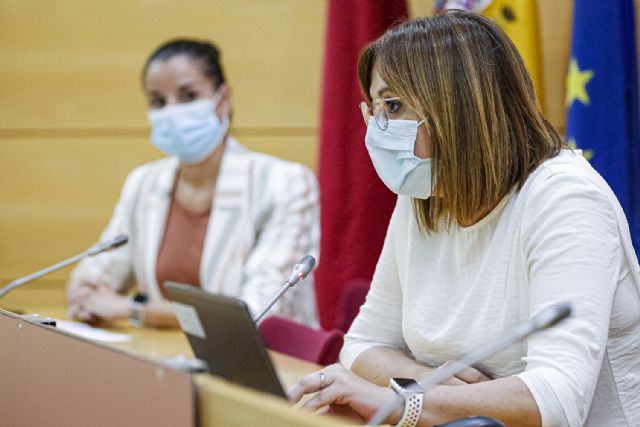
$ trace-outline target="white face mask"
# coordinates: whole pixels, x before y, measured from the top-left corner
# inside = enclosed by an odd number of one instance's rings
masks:
[[[194,164],[202,162],[218,147],[223,140],[229,127],[229,122],[226,116],[222,122],[215,113],[217,100],[205,99],[182,104],[171,105],[158,110],[150,110],[147,115],[152,128],[151,139],[152,144],[167,154],[178,157],[182,162]]]
[[[426,199],[431,195],[432,185],[432,158],[422,159],[414,156],[414,149],[418,128],[424,121],[418,122],[414,120],[389,120],[387,130],[381,130],[373,117],[368,121],[365,143],[375,169],[380,178],[387,187],[396,194],[422,199]]]

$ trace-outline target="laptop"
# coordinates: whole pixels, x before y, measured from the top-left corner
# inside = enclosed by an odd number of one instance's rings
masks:
[[[164,286],[171,301],[182,330],[187,336],[195,357],[206,362],[210,373],[224,378],[232,382],[285,398],[286,394],[277,375],[261,335],[255,325],[246,303],[238,298],[212,294],[192,286],[167,281]]]

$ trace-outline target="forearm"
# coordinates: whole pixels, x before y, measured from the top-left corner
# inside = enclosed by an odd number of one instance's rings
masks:
[[[151,300],[147,306],[144,320],[145,326],[150,326],[160,328],[173,328],[180,327],[170,302],[166,300]]]
[[[525,384],[518,377],[508,377],[500,379],[473,384],[455,386],[441,385],[436,386],[425,393],[424,404],[419,426],[429,426],[472,415],[490,416],[498,419],[506,425],[512,426],[535,427],[541,426],[541,416],[535,401]]]
[[[434,371],[434,369],[417,362],[406,353],[395,347],[380,346],[366,350],[356,358],[350,369],[359,376],[375,384],[382,386],[388,386],[391,378],[396,377],[401,377],[419,379]]]

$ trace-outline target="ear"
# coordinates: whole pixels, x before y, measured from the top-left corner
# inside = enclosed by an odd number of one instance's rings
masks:
[[[233,103],[233,99],[231,87],[228,84],[224,83],[219,86],[217,90],[219,94],[220,98],[216,108],[216,115],[220,118],[228,117],[232,111]]]

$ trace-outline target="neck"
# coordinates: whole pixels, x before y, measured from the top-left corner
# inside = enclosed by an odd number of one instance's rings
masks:
[[[203,189],[209,187],[215,186],[216,179],[218,175],[224,150],[225,144],[224,141],[213,153],[202,162],[197,164],[191,164],[181,163],[179,167],[178,183],[186,184],[195,189]]]

